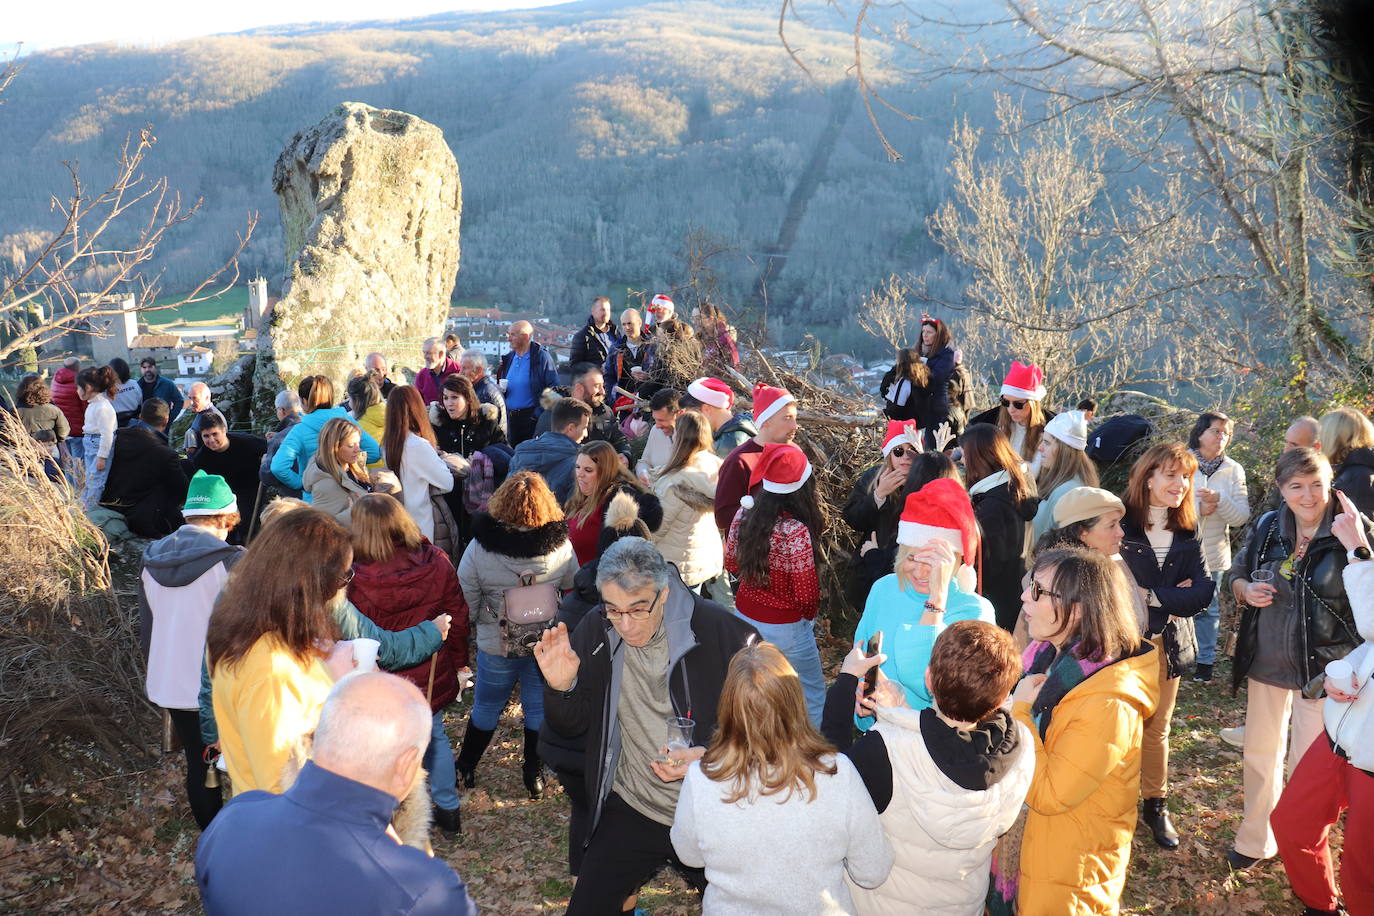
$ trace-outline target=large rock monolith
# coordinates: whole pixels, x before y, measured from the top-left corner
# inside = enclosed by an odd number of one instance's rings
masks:
[[[442,334],[459,263],[461,190],[458,165],[439,128],[411,114],[346,101],[316,125],[294,135],[276,162],[273,179],[283,219],[286,262],[281,294],[259,334],[259,351],[254,373],[254,414],[264,419],[272,415],[271,401],[282,387],[294,387],[304,375],[324,374],[334,382],[337,398],[342,400],[347,376],[373,350],[386,354],[393,365],[418,365],[423,339]]]

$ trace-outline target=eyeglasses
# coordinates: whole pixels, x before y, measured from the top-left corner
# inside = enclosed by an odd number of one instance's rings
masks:
[[[647,619],[651,616],[656,608],[662,593],[659,593],[647,609],[638,609],[622,611],[609,605],[603,605],[603,612],[613,623],[625,619],[640,621]]]
[[[353,581],[355,574],[355,570],[351,566],[339,579],[339,588],[345,588]]]
[[[1004,407],[1010,407],[1020,411],[1025,408],[1028,402],[1024,400],[1009,400],[1005,398],[1001,398],[1001,405]]]
[[[1055,593],[1044,587],[1038,582],[1032,578],[1030,588],[1032,600],[1038,601],[1042,597],[1047,595],[1056,598],[1062,597],[1059,593]]]

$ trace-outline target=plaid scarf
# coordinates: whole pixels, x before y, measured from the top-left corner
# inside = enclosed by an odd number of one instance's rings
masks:
[[[1097,660],[1082,659],[1078,657],[1076,641],[1067,646],[1064,651],[1058,651],[1051,643],[1036,641],[1029,644],[1023,654],[1023,664],[1027,674],[1046,674],[1047,678],[1031,708],[1031,716],[1037,727],[1042,741],[1046,738],[1054,710],[1067,693],[1094,673],[1110,664],[1113,659]]]
[[[1217,472],[1225,460],[1225,453],[1219,453],[1215,458],[1210,460],[1206,459],[1194,448],[1191,453],[1196,457],[1198,464],[1198,469],[1204,477],[1209,478]]]

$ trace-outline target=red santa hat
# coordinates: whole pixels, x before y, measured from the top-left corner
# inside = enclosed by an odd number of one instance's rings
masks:
[[[621,412],[632,409],[635,404],[635,400],[631,397],[624,395],[617,397],[613,403],[612,408],[615,412]]]
[[[1038,401],[1043,399],[1046,393],[1043,383],[1043,371],[1033,364],[1024,364],[1019,361],[1013,361],[1000,390],[1000,394],[1012,398]]]
[[[750,475],[749,490],[761,485],[764,491],[786,495],[801,489],[812,475],[812,467],[803,451],[798,447],[789,443],[770,443],[765,445]],[[747,509],[752,508],[754,500],[747,495],[741,499],[741,506]]]
[[[725,382],[713,377],[704,377],[692,381],[687,387],[687,393],[701,403],[727,410],[731,408],[734,398],[734,392]]]
[[[922,447],[921,438],[921,431],[913,421],[905,421],[889,420],[882,446],[882,454],[885,458],[897,447],[901,445],[912,445],[919,451]]]
[[[657,294],[651,299],[648,309],[651,313],[656,313],[656,317],[660,320],[665,320],[670,317],[675,313],[675,305],[671,298],[663,294]]]
[[[976,561],[979,548],[979,531],[973,508],[967,492],[959,482],[948,478],[936,478],[908,496],[898,525],[897,544],[918,548],[936,539],[945,540],[960,556],[961,565],[956,576],[961,589],[971,593],[976,589],[977,576],[971,564]]]
[[[760,426],[786,405],[795,401],[794,397],[787,391],[758,382],[753,389],[753,419],[755,424]]]

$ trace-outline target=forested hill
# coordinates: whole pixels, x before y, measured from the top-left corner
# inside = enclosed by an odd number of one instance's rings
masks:
[[[766,284],[771,320],[793,329],[844,321],[864,292],[893,270],[924,269],[937,255],[925,232],[925,217],[944,196],[946,147],[953,115],[988,111],[985,93],[930,90],[898,97],[919,120],[886,119],[891,138],[906,160],[890,164],[845,75],[853,39],[820,2],[806,23],[789,28],[817,83],[791,62],[778,40],[776,0],[682,0],[678,2],[593,2],[542,10],[441,16],[352,27],[316,25],[205,38],[150,49],[95,45],[31,55],[0,105],[0,257],[25,251],[52,222],[48,198],[65,190],[62,160],[77,160],[87,181],[98,183],[129,132],[151,123],[159,139],[148,171],[165,175],[186,198],[204,197],[204,210],[161,252],[167,290],[188,286],[227,254],[248,210],[264,216],[244,267],[277,283],[282,269],[282,236],[270,178],[274,161],[289,137],[346,99],[410,112],[440,125],[458,157],[464,189],[463,253],[456,295],[572,313],[612,283],[657,289],[682,278],[684,238],[696,227],[732,250],[714,259],[724,297],[738,309],[755,290],[766,256],[781,244],[789,253],[785,269]]]

